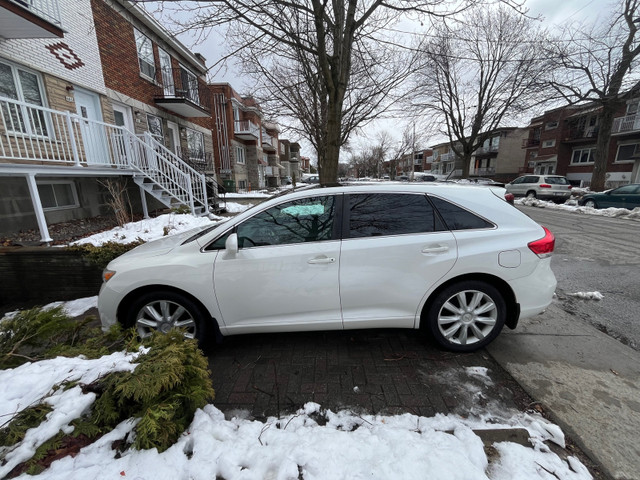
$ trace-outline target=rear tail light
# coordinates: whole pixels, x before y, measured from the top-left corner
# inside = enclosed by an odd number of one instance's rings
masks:
[[[572,189],[572,185],[569,185],[568,188],[570,191]]]
[[[506,193],[504,197],[507,203],[514,205],[514,201],[515,199],[514,194],[510,193]]]
[[[550,256],[554,250],[555,244],[555,237],[546,227],[542,227],[544,230],[545,234],[543,238],[533,241],[528,244],[528,247],[530,250],[541,258],[545,258]]]
[[[539,187],[542,188],[551,188],[553,187],[549,184],[540,184]]]

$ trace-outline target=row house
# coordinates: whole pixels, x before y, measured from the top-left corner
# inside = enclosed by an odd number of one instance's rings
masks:
[[[521,146],[523,141],[527,138],[529,133],[527,128],[507,127],[493,130],[481,147],[476,150],[472,156],[469,171],[469,177],[490,177],[496,180],[508,182],[518,176],[524,157]]]
[[[396,176],[406,176],[410,177],[415,172],[427,172],[431,171],[431,161],[433,158],[433,151],[430,149],[422,149],[409,154],[403,155],[398,161],[396,167]]]
[[[462,170],[462,166],[461,162],[454,153],[450,142],[446,142],[435,145],[431,147],[432,155],[426,159],[431,163],[431,173],[438,175],[456,175],[457,170],[460,174]]]
[[[207,153],[212,151],[211,114],[207,99],[204,59],[190,52],[140,8],[124,0],[80,0],[69,2],[46,1],[47,11],[43,13],[38,0],[23,2],[8,0],[10,15],[22,18],[7,25],[5,11],[0,11],[0,178],[0,233],[39,227],[43,242],[50,242],[48,224],[101,215],[109,213],[109,194],[105,184],[111,179],[123,180],[134,194],[129,199],[137,210],[147,215],[150,208],[186,205],[195,213],[207,213],[217,189],[214,177],[204,175],[213,168],[207,164]]]
[[[576,184],[588,187],[592,174],[600,117],[600,107],[592,103],[588,104],[561,107],[547,111],[543,115],[533,118],[528,128],[528,135],[521,146],[526,153],[524,164],[520,168],[522,173],[554,174],[563,175]],[[606,165],[606,187],[611,188],[624,184],[640,182],[640,121],[637,122],[639,98],[632,98],[623,104],[614,121]]]

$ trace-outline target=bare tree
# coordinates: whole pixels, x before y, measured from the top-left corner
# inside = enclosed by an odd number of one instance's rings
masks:
[[[416,99],[427,112],[440,119],[445,128],[439,132],[447,137],[462,169],[462,177],[467,179],[472,155],[491,135],[503,121],[522,114],[548,97],[545,91],[544,77],[550,68],[550,62],[540,54],[545,34],[535,24],[535,20],[522,15],[500,4],[497,8],[476,7],[467,11],[461,19],[450,26],[443,22],[437,28],[435,36],[424,45],[424,67],[417,76]]]
[[[591,181],[591,188],[595,190],[603,190],[606,178],[606,166],[614,116],[619,107],[625,100],[625,96],[639,80],[638,74],[631,71],[640,53],[640,42],[637,34],[640,18],[638,10],[640,0],[619,0],[609,19],[596,18],[591,28],[564,29],[560,41],[551,43],[547,53],[550,58],[554,58],[558,71],[550,83],[557,93],[570,104],[588,101],[594,102],[601,107],[593,171]]]
[[[254,51],[245,55],[245,65],[252,64],[256,74],[272,74],[265,84],[275,88],[273,93],[280,100],[289,99],[293,86],[301,90],[287,105],[290,114],[298,117],[307,136],[318,150],[318,162],[321,184],[336,183],[340,150],[354,129],[371,119],[398,82],[397,55],[389,56],[394,39],[388,33],[396,20],[408,12],[428,18],[446,16],[481,0],[334,0],[330,2],[318,0],[210,0],[206,2],[183,3],[192,16],[188,23],[189,28],[206,28],[229,24],[235,25],[227,39],[238,39],[234,53]],[[517,7],[519,0],[499,0]],[[306,123],[306,119],[312,119],[314,123]]]

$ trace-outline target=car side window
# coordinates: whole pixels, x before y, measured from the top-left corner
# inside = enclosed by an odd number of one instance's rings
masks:
[[[638,188],[634,185],[627,185],[619,187],[611,192],[611,194],[621,195],[628,194],[636,193],[637,189]]]
[[[447,226],[451,230],[479,229],[488,228],[494,228],[493,224],[471,212],[463,208],[437,197],[431,196],[430,198],[439,213]]]
[[[525,177],[519,177],[515,179],[510,183],[513,184],[518,184],[523,183]]]
[[[257,246],[279,245],[332,240],[335,215],[335,196],[328,195],[295,200],[283,203],[253,216],[237,226],[238,244],[240,248],[249,248]]]
[[[345,238],[357,238],[409,234],[414,233],[431,232],[444,229],[434,214],[433,208],[424,195],[408,194],[394,194],[378,193],[376,194],[353,194],[349,195],[348,209],[349,227]]]
[[[568,185],[571,183],[564,177],[545,177],[544,179],[546,183],[554,185]]]
[[[538,183],[539,176],[526,176],[521,183]]]

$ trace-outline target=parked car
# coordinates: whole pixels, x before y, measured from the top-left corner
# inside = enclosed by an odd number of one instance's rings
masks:
[[[595,208],[607,208],[612,207],[633,209],[640,206],[640,184],[629,184],[601,193],[590,193],[583,196],[579,201],[579,205]]]
[[[311,184],[312,183],[319,183],[319,176],[317,175],[309,175],[311,176],[307,176],[302,179],[302,182],[305,183]]]
[[[501,182],[498,182],[492,179],[488,178],[479,177],[475,177],[470,179],[473,183],[498,187],[505,187],[505,183]]]
[[[508,192],[518,196],[522,196],[544,200],[551,200],[558,203],[564,203],[571,195],[571,184],[564,176],[554,175],[531,175],[520,176],[504,186]]]
[[[290,176],[284,176],[286,177],[282,177],[281,182],[282,185],[291,185],[292,183],[292,177]]]
[[[198,338],[202,345],[214,336],[250,333],[367,328],[411,328],[427,332],[442,346],[455,351],[473,351],[490,343],[505,325],[515,329],[519,319],[539,314],[550,304],[557,283],[549,264],[555,236],[502,199],[504,189],[423,182],[410,184],[375,184],[320,188],[316,186],[284,194],[251,208],[222,224],[144,244],[108,263],[98,301],[101,322],[105,330],[117,322],[136,329],[143,338],[156,330],[184,329],[185,336]]]

